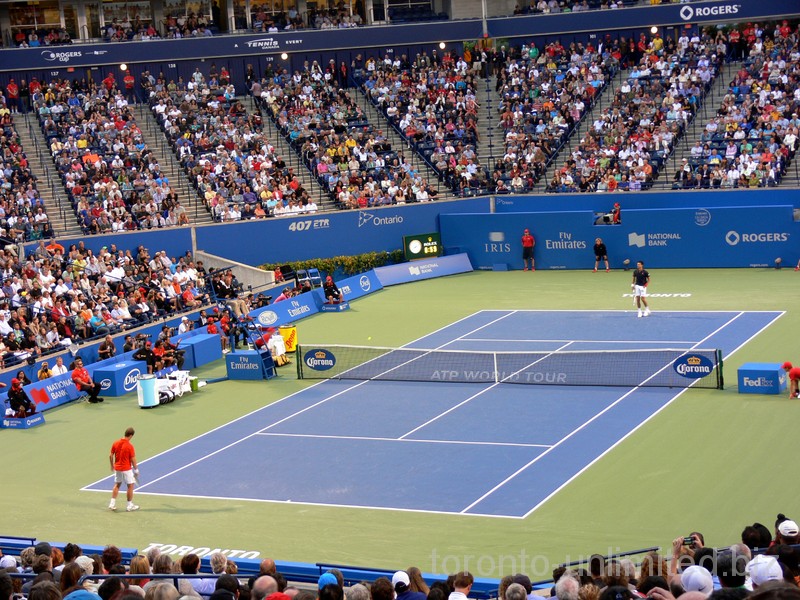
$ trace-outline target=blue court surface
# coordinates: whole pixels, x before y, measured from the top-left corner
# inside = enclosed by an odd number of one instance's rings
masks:
[[[326,380],[142,462],[142,473],[147,477],[136,493],[172,496],[298,503],[516,518],[525,517],[683,392],[679,388],[535,385]],[[781,312],[656,312],[648,318],[638,318],[629,311],[496,311],[481,311],[409,344],[410,348],[494,351],[549,351],[643,349],[651,348],[722,349],[725,359],[781,316]],[[107,477],[83,489],[107,492],[113,479]],[[727,380],[736,380],[728,367]],[[641,373],[643,381],[652,373]]]

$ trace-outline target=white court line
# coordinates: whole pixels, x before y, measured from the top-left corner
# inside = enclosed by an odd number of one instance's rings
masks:
[[[477,397],[494,388],[505,381],[498,381],[480,391],[461,402],[406,433],[398,439],[403,439],[421,429],[459,408]],[[547,353],[542,357],[505,378],[507,379],[544,360],[566,347],[570,345],[570,342],[551,352]]]
[[[563,437],[551,447],[509,476],[466,507],[460,512],[463,514],[482,501],[558,447],[617,405],[643,385],[669,367],[669,363],[663,367],[624,394],[617,400]],[[682,390],[671,399],[660,409],[636,426],[619,440],[575,474],[531,509],[525,516],[530,514],[570,482],[598,460],[618,444],[625,439],[666,406],[686,390]],[[745,312],[739,312],[732,318],[701,340],[696,343],[695,348],[742,316]]]
[[[504,312],[510,310],[520,313],[565,312],[574,313],[627,313],[636,312],[636,310],[622,309],[522,309],[482,309],[473,314],[497,312]],[[741,311],[731,310],[661,310],[652,312],[651,315],[664,314],[682,314],[686,313],[693,314],[695,313],[707,315],[712,314],[735,314]],[[770,313],[781,312],[774,310],[748,310],[743,312],[756,314],[763,313]]]
[[[151,492],[141,492],[141,495],[171,498],[203,499],[229,502],[234,501],[303,506],[330,508],[360,509],[410,513],[473,517],[476,516],[498,518],[522,519],[520,517],[512,517],[492,515],[461,515],[453,511],[380,506],[302,501],[265,499],[261,498],[251,498],[224,496],[200,495],[173,493]]]
[[[539,343],[543,342],[554,343],[564,343],[568,342],[577,343],[618,344],[691,344],[695,344],[696,340],[655,340],[651,341],[645,340],[580,340],[554,339],[516,339],[494,338],[473,338],[471,337],[461,340],[469,342],[473,341],[484,342],[521,343]]]
[[[341,395],[349,392],[369,382],[367,381],[360,381],[332,395],[326,397],[319,401],[273,423],[268,426],[250,434],[184,465],[167,473],[147,482],[138,487],[139,491],[149,485],[155,483],[196,464],[236,445],[252,437],[307,411]],[[267,408],[301,392],[296,393],[274,402],[267,406],[252,412],[225,425],[218,427],[210,431],[214,431]],[[462,321],[473,317],[476,313],[467,316],[426,335],[419,338],[408,343],[413,343],[435,333]],[[513,313],[513,311],[471,331],[464,335],[477,331],[500,320]],[[91,491],[100,491],[98,490],[87,490],[88,487],[98,484],[106,479],[106,477],[84,487],[82,490]],[[173,448],[176,448],[190,442],[185,442]],[[208,434],[203,434],[192,439],[196,439]],[[158,456],[170,451],[168,450],[155,456]]]
[[[318,439],[354,440],[375,441],[386,441],[408,443],[424,443],[443,444],[466,445],[503,446],[520,447],[543,448],[549,448],[551,445],[520,443],[476,441],[450,440],[426,439],[401,439],[389,437],[357,436],[308,434],[263,432],[255,435],[282,437],[288,437]]]
[[[526,518],[572,481],[636,431],[662,411],[685,392],[689,389],[687,388],[678,393],[670,400],[626,434],[605,451],[593,460],[541,501],[528,511],[522,518]],[[728,360],[731,356],[773,324],[780,318],[786,314],[786,311],[745,311],[744,314],[757,312],[762,313],[770,313],[777,312],[777,316],[729,353],[723,357],[723,363]]]

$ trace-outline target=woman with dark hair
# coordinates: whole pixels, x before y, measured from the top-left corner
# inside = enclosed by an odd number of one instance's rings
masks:
[[[86,589],[78,583],[84,573],[82,568],[74,561],[64,566],[61,572],[60,585],[61,593],[63,597],[74,591],[81,589]]]

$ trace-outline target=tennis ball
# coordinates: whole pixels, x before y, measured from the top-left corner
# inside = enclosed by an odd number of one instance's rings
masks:
[[[372,339],[372,337],[370,336],[367,337],[368,341],[371,341]]]

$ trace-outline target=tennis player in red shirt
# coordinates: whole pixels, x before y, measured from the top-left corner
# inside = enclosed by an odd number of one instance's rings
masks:
[[[525,228],[522,238],[523,260],[524,271],[528,271],[528,265],[530,261],[530,270],[535,272],[535,261],[533,255],[533,251],[535,244],[535,239],[530,233],[529,229]]]
[[[792,363],[787,361],[781,366],[787,373],[789,380],[789,387],[790,389],[789,398],[798,397],[800,376],[800,367],[793,367]]]
[[[125,430],[124,437],[118,440],[112,445],[109,458],[111,468],[115,475],[115,481],[109,506],[109,510],[116,511],[116,500],[122,483],[127,484],[127,512],[137,511],[140,506],[133,504],[133,492],[136,479],[139,473],[134,448],[130,441],[136,432],[130,427]]]

